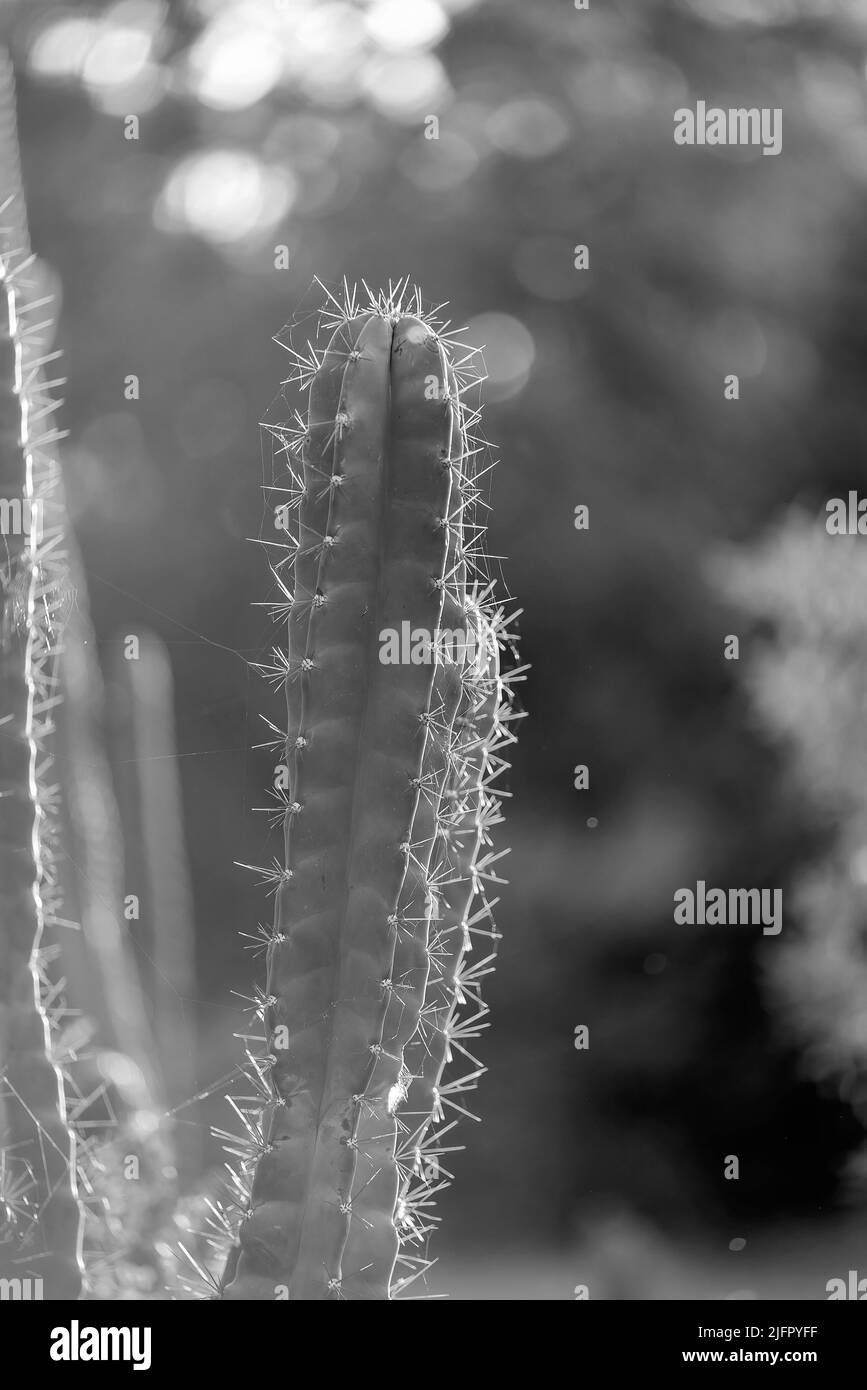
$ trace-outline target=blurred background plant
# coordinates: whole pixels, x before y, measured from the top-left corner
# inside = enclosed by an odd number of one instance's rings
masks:
[[[786,752],[792,797],[810,803],[827,848],[796,878],[793,921],[798,929],[767,958],[767,979],[771,995],[801,1046],[804,1072],[850,1105],[861,1124],[867,1129],[867,680],[867,556],[857,535],[830,535],[822,523],[803,511],[792,511],[753,552],[721,558],[716,568],[721,582],[755,621],[757,649],[749,676],[759,722]],[[867,1144],[854,1153],[849,1169],[852,1196],[861,1201],[867,1169]]]
[[[487,357],[487,432],[504,446],[489,540],[521,602],[530,712],[512,778],[511,860],[478,1126],[443,1205],[440,1286],[463,1296],[565,1297],[587,1282],[593,1297],[824,1296],[825,1280],[856,1264],[867,1224],[846,1177],[863,1141],[864,927],[856,872],[864,812],[857,789],[858,697],[867,654],[856,616],[835,618],[838,594],[858,591],[857,543],[826,552],[805,523],[769,549],[761,537],[795,501],[810,516],[860,481],[867,437],[861,405],[867,268],[860,234],[867,200],[867,7],[862,0],[611,0],[580,13],[566,0],[124,0],[111,4],[6,3],[0,21],[19,70],[23,158],[34,243],[59,275],[68,376],[66,486],[87,575],[107,698],[112,770],[126,846],[122,890],[141,897],[141,920],[120,923],[150,985],[151,1027],[196,1026],[198,1088],[214,1094],[176,1113],[193,1137],[222,1120],[219,1081],[237,1062],[231,989],[251,972],[241,937],[268,909],[235,861],[267,862],[267,821],[253,813],[271,777],[257,725],[269,702],[246,665],[267,647],[260,554],[245,542],[261,525],[256,425],[287,360],[270,338],[304,303],[312,279],[414,277],[434,304],[447,298]],[[122,640],[149,629],[170,659],[179,761],[155,794],[183,807],[190,879],[179,856],[160,896],[135,785],[135,759],[165,756],[164,712],[170,686],[134,691],[123,682]],[[672,925],[672,893],[693,881],[782,888],[790,909],[781,938]],[[697,101],[784,109],[783,151],[678,149],[671,140],[673,109]],[[196,971],[164,982],[153,964],[176,911],[196,921]],[[722,661],[723,637],[743,633],[741,664]],[[190,1173],[221,1161],[191,1145]],[[740,375],[740,401],[723,399],[725,373]],[[740,1181],[722,1179],[728,1153],[741,1156]],[[573,789],[575,764],[590,766],[590,790]],[[572,527],[577,504],[590,506],[590,531]],[[590,1025],[590,1050],[572,1046],[579,1023]],[[590,269],[575,270],[575,246],[589,246]]]

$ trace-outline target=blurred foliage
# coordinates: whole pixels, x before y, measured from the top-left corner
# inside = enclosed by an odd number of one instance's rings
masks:
[[[860,235],[865,201],[867,5],[856,0],[612,0],[581,14],[566,0],[284,0],[209,0],[170,6],[149,0],[71,7],[32,0],[0,8],[20,74],[24,164],[35,245],[61,274],[68,372],[68,485],[102,643],[151,625],[172,652],[185,806],[200,945],[202,1050],[215,1080],[232,1065],[230,989],[253,973],[237,934],[268,909],[233,864],[271,853],[257,807],[270,774],[254,716],[271,706],[244,664],[267,648],[263,562],[246,540],[261,527],[255,428],[286,367],[270,338],[307,303],[312,279],[415,277],[432,303],[447,300],[489,362],[487,432],[504,447],[493,485],[490,544],[523,608],[524,656],[534,664],[509,806],[513,887],[503,896],[503,960],[493,988],[481,1112],[445,1207],[445,1232],[500,1234],[505,1202],[512,1230],[567,1236],[577,1212],[626,1201],[663,1222],[752,1221],[816,1210],[835,1196],[838,1164],[858,1133],[847,1106],[802,1078],[797,1048],[761,995],[766,944],[725,928],[690,936],[672,926],[672,892],[694,879],[787,889],[803,863],[827,853],[827,828],[809,790],[792,797],[788,749],[759,724],[722,646],[737,617],[704,577],[703,557],[720,542],[748,544],[795,498],[813,504],[845,472],[850,487],[864,456],[860,327],[867,279]],[[671,113],[701,97],[712,104],[782,107],[783,153],[675,148]],[[794,655],[777,681],[806,704],[811,687]],[[742,1155],[742,1181],[721,1181],[724,1154]],[[575,763],[591,766],[591,791],[572,790]],[[741,401],[723,400],[726,372],[740,374]],[[591,1024],[591,1051],[574,1052],[573,1030]],[[590,505],[590,532],[572,529],[576,504]],[[141,400],[123,400],[126,374],[140,376]],[[575,245],[590,246],[590,270],[573,269]],[[123,139],[128,115],[139,115],[140,139]],[[274,269],[278,246],[289,247],[289,269]]]
[[[722,572],[723,583],[759,624],[756,651],[749,669],[757,711],[769,733],[787,747],[793,795],[809,803],[823,826],[828,847],[822,857],[799,874],[795,883],[795,918],[799,927],[768,960],[771,991],[803,1045],[805,1070],[823,1082],[830,1082],[867,1128],[867,719],[867,558],[858,535],[830,535],[822,522],[796,511],[754,553],[735,558]]]

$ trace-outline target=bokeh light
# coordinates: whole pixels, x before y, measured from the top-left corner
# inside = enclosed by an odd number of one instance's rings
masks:
[[[96,35],[85,56],[82,68],[82,78],[89,87],[118,87],[127,86],[140,76],[150,56],[152,41],[151,35],[144,29],[126,25],[106,26]]]
[[[415,53],[403,56],[377,56],[369,60],[363,71],[363,89],[368,102],[382,114],[399,123],[411,123],[421,120],[426,114],[438,112],[446,101],[450,90],[445,70],[435,55],[427,53]]]
[[[176,166],[166,182],[155,211],[156,224],[166,230],[190,231],[217,244],[236,242],[262,234],[283,218],[294,202],[297,184],[290,171],[266,166],[252,153],[239,149],[214,149],[189,156]]]
[[[470,141],[458,134],[440,130],[439,139],[427,142],[423,157],[415,146],[408,149],[401,160],[401,172],[423,191],[433,194],[447,192],[458,187],[469,179],[479,166],[479,155]]]
[[[397,52],[434,46],[444,38],[449,28],[449,20],[441,5],[435,0],[376,0],[367,15],[366,26],[369,33],[377,44],[387,51]]]
[[[229,14],[211,24],[191,48],[188,60],[188,79],[191,91],[207,106],[226,111],[243,109],[263,99],[279,81],[283,71],[283,58],[280,46],[275,44],[273,35],[263,26],[250,25],[242,15]]]
[[[469,343],[483,350],[485,368],[487,373],[485,392],[487,398],[501,400],[517,394],[527,383],[534,363],[536,352],[533,336],[522,322],[514,316],[497,312],[487,312],[476,316],[470,321],[465,336]]]
[[[487,133],[492,143],[504,152],[525,159],[542,158],[552,154],[566,142],[569,136],[569,126],[564,116],[547,100],[538,96],[516,98],[503,103],[491,115],[487,123]]]
[[[32,72],[46,78],[67,79],[79,74],[98,28],[98,22],[91,17],[70,15],[55,19],[49,18],[34,36],[28,55],[28,64]]]

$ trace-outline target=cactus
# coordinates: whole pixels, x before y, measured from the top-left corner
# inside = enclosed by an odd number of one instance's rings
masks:
[[[295,529],[270,566],[281,591],[273,614],[288,625],[288,653],[278,649],[266,673],[285,688],[288,723],[275,740],[288,782],[276,792],[285,856],[262,874],[277,897],[273,926],[266,934],[267,982],[254,1001],[267,1033],[268,1052],[246,1068],[255,1093],[234,1102],[245,1132],[223,1138],[242,1163],[236,1177],[243,1211],[218,1291],[223,1299],[396,1299],[426,1273],[434,1197],[449,1176],[441,1161],[451,1148],[452,1113],[467,1113],[457,1098],[484,1070],[465,1045],[484,1026],[479,987],[493,953],[471,968],[465,959],[475,933],[496,942],[486,885],[500,881],[488,835],[502,816],[490,784],[507,765],[499,753],[512,740],[511,686],[524,669],[501,673],[500,654],[515,645],[484,571],[483,527],[477,520],[485,448],[472,435],[479,417],[465,399],[480,379],[473,357],[435,316],[423,313],[419,293],[402,282],[380,294],[330,296],[319,320],[328,345],[295,356],[294,380],[310,393],[307,416],[267,423],[279,475],[272,495],[278,517],[297,516]],[[394,665],[383,660],[391,633],[414,644]],[[470,1068],[454,1081],[442,1081],[454,1049]],[[463,633],[457,652],[439,636]],[[467,1001],[472,1017],[459,1024],[456,1009]]]
[[[18,150],[13,69],[8,54],[0,48],[0,498],[3,534],[0,555],[0,1277],[40,1282],[36,1298],[76,1298],[86,1286],[84,1258],[86,1225],[99,1242],[105,1223],[105,1203],[95,1190],[105,1166],[98,1147],[114,1126],[112,1098],[101,1074],[81,1049],[89,1039],[90,1022],[66,1005],[65,971],[82,976],[84,934],[68,916],[74,866],[61,844],[70,810],[59,784],[57,715],[61,700],[61,672],[68,607],[74,590],[81,618],[83,595],[68,532],[57,444],[62,435],[56,425],[59,352],[53,350],[51,276],[31,251]]]
[[[52,1034],[46,968],[51,952],[44,931],[59,920],[54,822],[57,790],[53,783],[50,747],[53,735],[60,611],[66,599],[62,554],[58,465],[52,450],[59,433],[51,424],[57,405],[42,368],[52,359],[41,345],[40,301],[18,198],[13,194],[0,208],[15,236],[15,245],[0,252],[0,497],[4,502],[2,625],[0,632],[0,1022],[0,1148],[3,1154],[0,1200],[0,1272],[4,1277],[41,1278],[44,1298],[76,1298],[81,1288],[82,1213],[76,1193],[75,1137],[67,1121],[63,1079]]]

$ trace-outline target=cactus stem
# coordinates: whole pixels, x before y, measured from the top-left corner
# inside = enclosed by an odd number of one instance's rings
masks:
[[[483,527],[478,522],[486,445],[474,433],[481,415],[466,399],[481,377],[452,325],[422,311],[421,295],[404,276],[376,294],[368,287],[326,293],[319,326],[330,342],[280,343],[291,355],[290,382],[309,392],[309,414],[265,424],[275,466],[274,496],[287,498],[297,526],[289,542],[265,542],[282,598],[269,606],[273,617],[289,620],[289,644],[255,668],[287,693],[287,729],[266,721],[275,738],[262,745],[284,753],[290,781],[263,811],[283,825],[286,858],[256,872],[277,900],[274,926],[247,938],[267,956],[267,986],[242,997],[266,1028],[261,1040],[244,1033],[249,1046],[270,1046],[278,1023],[292,1029],[262,1065],[261,1116],[223,1142],[241,1166],[231,1181],[240,1223],[221,1287],[223,1298],[271,1298],[277,1281],[295,1298],[397,1298],[434,1263],[405,1249],[426,1241],[438,1224],[431,1205],[452,1176],[440,1167],[449,1110],[476,1119],[456,1098],[473,1088],[485,1069],[465,1046],[488,1026],[476,979],[462,963],[477,933],[496,943],[486,886],[503,882],[489,832],[501,819],[501,794],[490,787],[507,765],[495,752],[515,740],[506,724],[511,696],[498,654],[514,647],[484,571]],[[431,667],[379,663],[377,631],[398,627],[406,614],[428,631],[465,625],[484,649],[476,667],[435,652]],[[453,1081],[441,1074],[458,1052],[470,1068]],[[278,571],[293,566],[292,591]],[[470,997],[469,1017],[454,1013]],[[303,479],[287,459],[300,457]]]

